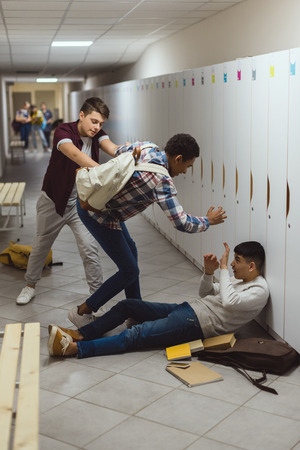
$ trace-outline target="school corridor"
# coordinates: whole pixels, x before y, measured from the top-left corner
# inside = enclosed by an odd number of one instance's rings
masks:
[[[259,390],[233,369],[215,365],[213,369],[224,377],[224,381],[189,388],[165,371],[166,359],[164,348],[118,355],[82,359],[49,357],[47,348],[48,324],[53,323],[66,327],[72,327],[66,315],[72,307],[81,303],[89,296],[82,265],[72,233],[68,228],[64,228],[53,246],[53,260],[64,264],[44,270],[42,278],[38,284],[36,297],[26,306],[17,306],[15,300],[24,285],[24,272],[4,265],[0,265],[0,329],[3,330],[6,323],[39,321],[41,325],[40,383],[40,450],[47,450],[130,450],[237,450],[300,450],[300,367],[283,376],[268,375],[268,383],[278,391],[278,396]],[[143,216],[139,215],[128,222],[128,227],[138,247],[142,295],[147,301],[180,302],[197,296],[201,272],[166,240]],[[26,213],[23,227],[20,232],[20,243],[32,245],[35,232],[35,207],[50,154],[44,154],[41,149],[36,153],[26,152],[26,162],[7,166],[4,181],[26,181]],[[265,336],[265,331],[255,323],[239,332],[239,336]],[[18,238],[15,231],[1,231],[0,236],[0,250],[5,249],[10,241]],[[106,254],[100,253],[105,278],[109,277],[116,269]],[[108,307],[125,297],[121,294],[109,302]],[[111,334],[122,330],[122,325]]]

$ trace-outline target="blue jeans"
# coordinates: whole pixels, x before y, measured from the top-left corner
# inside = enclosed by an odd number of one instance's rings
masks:
[[[29,122],[25,124],[21,124],[20,131],[20,139],[25,142],[25,149],[29,148],[28,147],[28,144],[29,136],[31,128],[31,123]]]
[[[37,147],[36,137],[36,133],[37,131],[39,135],[44,149],[48,147],[47,141],[46,141],[43,130],[42,130],[41,126],[37,125],[38,124],[33,124],[31,128],[32,132],[32,141],[34,149],[38,148]]]
[[[186,302],[178,304],[154,303],[135,299],[127,299],[117,303],[111,310],[91,323],[79,329],[80,333],[84,336],[85,340],[77,342],[79,358],[115,354],[143,348],[166,347],[198,339],[204,338],[200,324],[192,307]],[[118,335],[100,338],[105,333],[121,324],[130,317],[142,323],[124,331]]]
[[[135,243],[132,239],[124,223],[120,223],[122,230],[117,230],[111,229],[106,226],[102,225],[90,216],[88,212],[82,209],[78,200],[77,205],[78,214],[83,223],[109,257],[113,260],[119,270],[101,285],[99,289],[90,297],[85,301],[90,309],[95,312],[108,301],[124,289],[126,298],[132,298],[141,299],[139,280],[139,273],[137,251]]]

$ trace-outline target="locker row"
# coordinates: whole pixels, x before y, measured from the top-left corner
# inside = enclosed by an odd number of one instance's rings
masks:
[[[300,49],[292,49],[275,53],[246,58],[202,68],[146,79],[129,81],[82,92],[72,93],[70,99],[72,111],[76,114],[85,98],[99,95],[108,105],[112,114],[104,128],[114,142],[121,143],[127,141],[150,140],[163,148],[169,137],[181,132],[189,133],[196,138],[200,147],[200,156],[196,161],[192,170],[174,179],[179,198],[188,214],[204,216],[210,206],[223,206],[228,216],[226,222],[197,235],[176,232],[157,205],[145,211],[148,217],[176,246],[198,265],[202,265],[203,253],[212,252],[221,257],[224,241],[233,249],[237,243],[248,240],[256,240],[262,243],[266,251],[265,275],[270,287],[270,300],[264,319],[271,332],[287,341],[300,352],[300,331],[297,323],[300,316],[300,303],[297,299],[297,266],[300,247],[298,233],[300,226],[300,210],[297,202],[300,191],[300,178],[298,172],[300,165],[300,71]]]

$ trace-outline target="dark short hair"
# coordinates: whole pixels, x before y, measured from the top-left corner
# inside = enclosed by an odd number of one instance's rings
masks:
[[[191,135],[183,133],[179,133],[170,138],[167,143],[165,147],[165,151],[169,156],[173,157],[178,155],[182,155],[184,161],[191,160],[199,156],[200,152],[199,146],[195,139]]]
[[[108,119],[110,112],[108,107],[100,98],[96,97],[93,97],[86,99],[80,110],[81,111],[83,112],[85,116],[95,111],[101,114],[104,118]]]
[[[264,249],[261,244],[255,241],[249,241],[238,244],[234,249],[234,252],[239,255],[244,257],[247,262],[254,262],[258,271],[261,272],[265,259],[265,253]]]

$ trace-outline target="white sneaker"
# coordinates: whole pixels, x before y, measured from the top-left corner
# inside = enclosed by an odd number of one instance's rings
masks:
[[[22,289],[21,293],[19,295],[16,300],[16,303],[20,305],[24,305],[30,302],[31,300],[35,295],[35,288],[34,288],[27,286],[26,287]]]
[[[79,315],[77,306],[76,306],[72,308],[72,309],[68,314],[68,318],[78,329],[84,326],[89,324],[94,321],[94,316],[91,314],[87,314]]]

